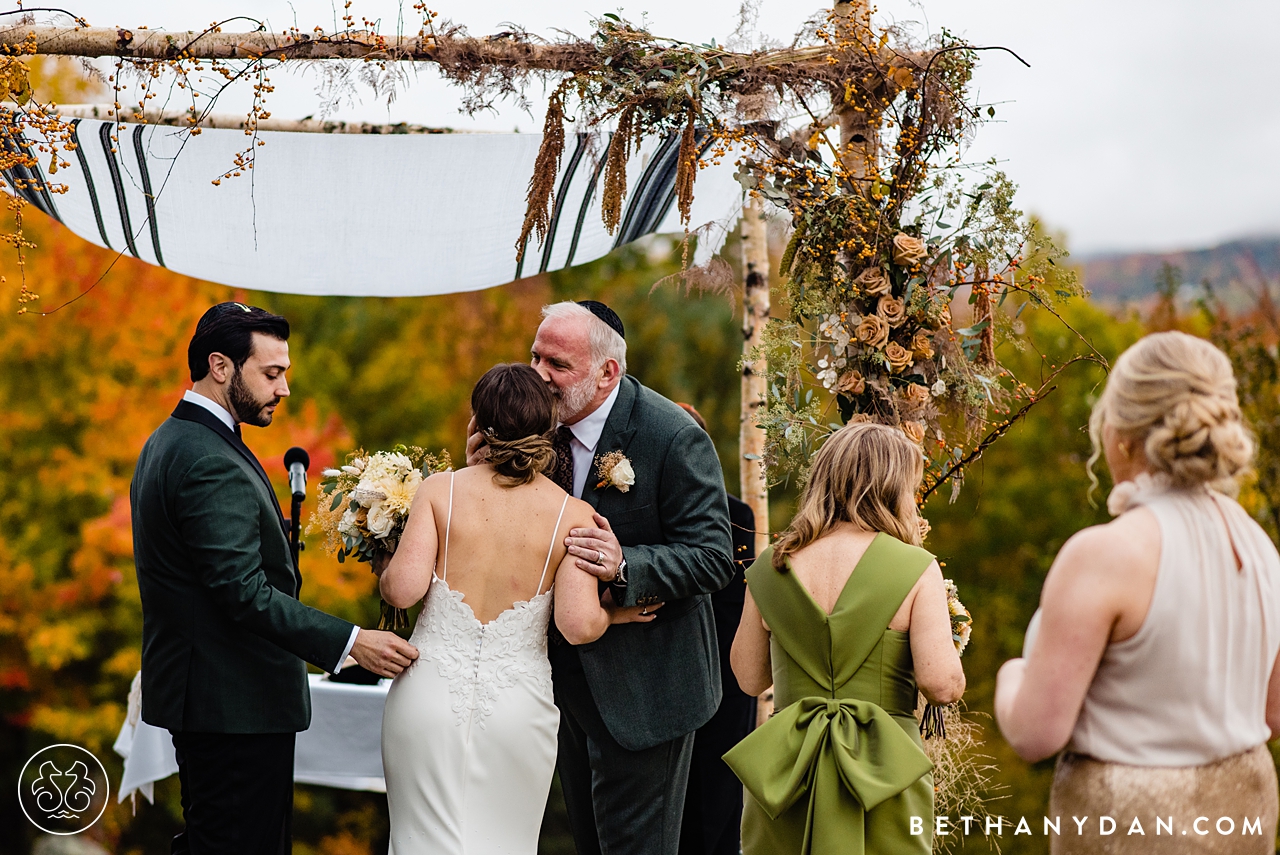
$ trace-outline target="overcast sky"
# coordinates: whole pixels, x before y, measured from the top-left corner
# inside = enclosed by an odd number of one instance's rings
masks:
[[[1280,234],[1280,74],[1274,41],[1280,30],[1280,3],[1275,0],[1224,0],[1211,4],[1186,0],[925,0],[880,0],[879,19],[918,23],[923,33],[949,29],[976,44],[1010,46],[1032,65],[1029,70],[1001,52],[984,53],[977,78],[983,100],[998,103],[997,123],[984,127],[969,154],[972,159],[998,158],[1021,188],[1020,205],[1066,235],[1073,252],[1196,248],[1239,237]],[[651,0],[593,5],[577,0],[437,0],[431,7],[478,35],[500,32],[509,20],[548,37],[558,28],[586,36],[591,15],[616,10],[637,20],[645,13],[654,33],[698,42],[727,40],[736,25],[740,0]],[[277,32],[291,25],[332,28],[342,0],[72,0],[71,9],[95,24],[187,30],[242,13],[263,19]],[[457,114],[458,93],[424,70],[390,108],[367,94],[363,103],[343,106],[335,117],[528,132],[540,129],[540,98],[531,117],[511,107],[472,119]],[[299,117],[319,111],[315,76],[277,70],[271,110],[276,117]],[[792,0],[762,0],[759,28],[763,34],[785,42],[821,6]],[[352,14],[382,20],[382,32],[394,32],[401,8],[412,32],[412,0],[355,0]]]

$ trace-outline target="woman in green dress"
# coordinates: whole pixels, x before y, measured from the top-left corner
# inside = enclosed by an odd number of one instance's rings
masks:
[[[732,668],[744,692],[757,695],[774,685],[776,714],[724,756],[746,788],[742,835],[744,855],[862,855],[924,855],[933,849],[933,778],[914,714],[918,689],[934,704],[950,704],[962,696],[966,680],[953,641],[942,572],[931,554],[920,548],[923,527],[913,500],[924,470],[921,449],[899,431],[879,424],[855,424],[835,432],[816,455],[796,518],[771,549],[765,551],[747,572],[748,593],[732,651]]]

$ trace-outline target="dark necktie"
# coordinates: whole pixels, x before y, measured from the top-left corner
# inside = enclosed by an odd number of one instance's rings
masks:
[[[553,442],[553,449],[556,455],[556,460],[554,468],[551,474],[551,479],[569,494],[573,496],[574,484],[574,467],[571,443],[573,435],[570,429],[566,426],[561,426],[557,429]]]

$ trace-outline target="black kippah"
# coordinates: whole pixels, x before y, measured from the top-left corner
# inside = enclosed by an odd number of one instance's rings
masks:
[[[612,309],[602,302],[591,300],[581,300],[576,303],[587,309],[612,329],[625,340],[624,326],[619,316]]]

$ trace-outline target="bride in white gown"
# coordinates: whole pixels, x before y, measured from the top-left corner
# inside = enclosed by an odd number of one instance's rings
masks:
[[[490,451],[488,464],[432,476],[420,486],[403,538],[379,582],[384,600],[401,608],[426,598],[411,639],[421,656],[393,682],[386,703],[381,737],[390,819],[390,855],[519,853],[534,855],[556,760],[559,712],[554,705],[547,648],[550,617],[569,643],[582,644],[599,638],[612,622],[652,621],[655,608],[607,609],[600,604],[596,578],[578,568],[563,544],[570,528],[593,526],[591,505],[569,496],[541,473],[555,460],[548,435],[554,427],[555,400],[536,371],[526,365],[499,365],[487,372],[472,392],[472,409],[478,426],[485,430]]]

